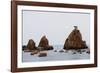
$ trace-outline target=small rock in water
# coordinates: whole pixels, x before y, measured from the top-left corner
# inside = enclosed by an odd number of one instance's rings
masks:
[[[65,51],[63,50],[58,51],[61,53]]]
[[[31,55],[38,54],[40,52],[37,50],[33,50],[35,51],[32,51]]]
[[[90,54],[90,49],[87,49],[86,53]]]
[[[57,52],[57,50],[54,50],[54,52]]]
[[[85,50],[82,50],[82,52],[85,52]]]
[[[85,52],[89,54],[90,54],[90,51]]]
[[[38,57],[46,57],[47,55],[47,51],[40,51]]]
[[[47,53],[41,53],[37,56],[40,57],[46,57],[47,55]]]
[[[80,52],[82,50],[78,49],[77,52]]]
[[[73,54],[76,54],[76,52],[73,52]]]

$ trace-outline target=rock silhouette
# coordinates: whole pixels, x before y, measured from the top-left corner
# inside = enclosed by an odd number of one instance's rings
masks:
[[[36,50],[35,42],[31,39],[28,41],[27,48],[29,50]]]
[[[81,31],[79,31],[77,26],[74,26],[74,30],[70,33],[68,37],[65,41],[65,43],[63,49],[81,49],[88,48],[85,41],[82,40],[82,36],[80,32]]]
[[[40,50],[52,50],[53,48],[53,46],[50,46],[49,43],[48,38],[47,40],[46,36],[43,36],[40,41],[38,47]]]

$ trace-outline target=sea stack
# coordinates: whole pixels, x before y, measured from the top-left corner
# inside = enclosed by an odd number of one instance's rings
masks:
[[[74,28],[72,32],[70,33],[68,37],[65,41],[63,49],[67,50],[68,49],[81,49],[88,48],[85,41],[82,40],[82,34],[80,33],[80,29],[79,31],[77,26],[74,26]]]
[[[29,50],[36,50],[35,42],[31,39],[28,41],[27,48]]]
[[[52,50],[53,48],[53,46],[50,46],[49,43],[48,38],[47,40],[46,36],[43,36],[40,41],[38,47],[40,50]]]

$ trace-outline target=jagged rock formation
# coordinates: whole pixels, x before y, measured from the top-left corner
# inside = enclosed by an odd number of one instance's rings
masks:
[[[38,47],[44,47],[49,46],[49,43],[47,38],[45,37],[47,36],[43,36],[41,39]]]
[[[64,45],[63,49],[82,49],[87,48],[86,42],[82,40],[82,36],[80,32],[77,27],[78,26],[74,26],[75,29],[72,31],[66,40]]]
[[[47,40],[46,36],[43,36],[40,41],[38,47],[40,50],[52,50],[53,48],[53,46],[50,46],[49,43],[48,38]]]
[[[36,45],[35,47],[35,43],[31,38],[28,42],[27,47],[28,50],[37,50]]]

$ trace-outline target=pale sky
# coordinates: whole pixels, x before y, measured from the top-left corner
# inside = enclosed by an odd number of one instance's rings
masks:
[[[27,44],[29,39],[33,39],[36,43],[36,45],[38,45],[40,40],[42,36],[46,35],[47,39],[48,38],[50,45],[63,45],[65,41],[65,40],[73,29],[74,29],[73,26],[78,26],[78,28],[82,34],[83,41],[84,39],[88,45],[89,43],[90,45],[90,14],[88,13],[78,13],[62,12],[54,12],[50,11],[52,12],[42,11],[28,11],[24,10],[23,13],[23,38],[22,36],[23,40],[23,45],[26,45]]]

